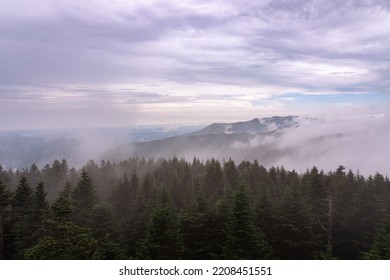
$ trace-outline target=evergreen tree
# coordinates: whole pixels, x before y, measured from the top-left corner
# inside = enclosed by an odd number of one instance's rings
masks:
[[[274,236],[273,228],[276,223],[276,218],[275,216],[276,208],[272,199],[270,195],[268,186],[263,184],[259,188],[259,193],[255,202],[256,212],[256,224],[259,228],[263,230],[267,239],[267,240],[271,240],[271,237]]]
[[[77,226],[69,220],[73,209],[69,200],[63,196],[61,194],[51,207],[53,215],[52,218],[45,220],[45,226],[46,230],[45,235],[23,253],[26,259],[59,260],[77,260],[92,259],[95,253],[97,246],[97,241],[92,237],[89,229]]]
[[[49,205],[49,204],[46,199],[47,194],[45,191],[44,183],[42,182],[41,182],[37,184],[37,185],[33,195],[33,209],[36,211],[44,211],[48,209]]]
[[[73,220],[77,225],[84,226],[89,224],[90,220],[91,211],[93,207],[97,201],[97,197],[95,191],[94,185],[87,172],[83,168],[77,185],[72,194],[72,200],[75,210],[73,213]]]
[[[76,209],[82,209],[86,208],[88,209],[92,208],[94,204],[95,204],[97,199],[94,188],[93,183],[85,169],[82,169],[82,171],[78,182],[76,187],[73,192],[73,201],[75,205]]]
[[[90,232],[87,228],[83,228],[76,225],[69,221],[60,223],[50,220],[45,223],[47,223],[48,232],[46,236],[42,237],[34,246],[25,251],[24,256],[26,259],[45,260],[84,260],[93,259],[97,245],[97,241],[91,237]]]
[[[141,238],[145,236],[146,224],[152,211],[153,206],[155,202],[154,191],[155,193],[154,178],[151,173],[147,173],[144,177],[142,183],[138,187],[135,200],[134,209],[131,214],[129,218],[128,225],[125,229],[125,236],[127,240],[127,251],[128,255],[133,256],[136,252],[136,244]]]
[[[272,244],[275,250],[276,256],[281,259],[312,259],[318,249],[315,236],[313,232],[313,227],[315,220],[310,211],[309,207],[306,203],[297,183],[296,183],[286,189],[285,197],[279,209],[279,216],[273,229],[274,233]]]
[[[261,190],[261,186],[265,184],[267,180],[267,170],[261,165],[259,165],[259,161],[255,160],[251,167],[251,173],[249,185],[251,190],[252,195],[257,196]]]
[[[378,260],[390,260],[390,211],[388,210],[382,222],[381,223],[376,235],[375,240],[372,246],[370,251],[366,253],[363,253],[363,258],[365,259]]]
[[[132,201],[134,201],[135,191],[137,189],[133,189],[132,185],[129,180],[126,174],[119,180],[116,186],[113,190],[110,197],[110,201],[113,208],[114,214],[116,218],[119,222],[122,228],[124,228],[129,220],[129,218],[132,208]]]
[[[3,221],[5,217],[5,212],[7,208],[10,203],[11,195],[11,193],[3,183],[4,182],[0,181],[0,260],[4,259],[5,254],[4,243],[4,236]]]
[[[195,188],[195,196],[191,207],[188,212],[185,213],[181,224],[182,226],[182,236],[185,247],[185,259],[194,259],[198,260],[211,259],[213,256],[213,248],[215,245],[212,238],[215,234],[213,232],[215,228],[209,206],[199,183],[198,181]]]
[[[47,192],[45,192],[44,183],[40,181],[36,186],[32,199],[32,210],[30,220],[30,229],[32,233],[32,243],[35,243],[39,238],[43,236],[45,231],[43,222],[45,217],[48,213],[49,208],[49,204],[46,199]]]
[[[31,187],[29,182],[25,176],[22,176],[16,189],[12,201],[12,207],[15,212],[22,214],[24,214],[31,210],[32,203],[33,191]]]
[[[239,174],[235,164],[233,160],[230,159],[230,160],[225,163],[224,166],[224,170],[225,188],[225,192],[228,191],[235,191],[239,186]]]
[[[271,250],[269,245],[264,238],[264,233],[258,229],[255,228],[253,212],[249,204],[249,202],[246,187],[241,185],[239,189],[235,194],[233,200],[230,219],[227,225],[228,238],[224,250],[224,257],[228,259],[267,259],[271,258]]]
[[[209,198],[211,203],[214,202],[223,195],[224,191],[224,187],[223,174],[220,163],[216,160],[212,159],[207,165],[206,173],[204,179],[203,185],[206,196]]]
[[[61,222],[71,221],[71,214],[74,208],[71,204],[70,199],[64,195],[60,194],[56,201],[51,205],[51,211],[53,215],[53,219],[56,221]]]
[[[140,243],[138,250],[137,257],[143,259],[181,259],[183,252],[183,248],[180,236],[178,218],[166,191],[162,190],[161,197],[155,207],[147,224],[146,236]]]
[[[96,251],[93,257],[95,259],[103,259],[108,260],[125,259],[126,257],[124,252],[121,248],[120,243],[120,237],[118,227],[114,220],[112,210],[108,205],[104,204],[97,204],[92,210],[90,226],[91,226],[91,233],[92,237],[96,239],[97,243]]]
[[[33,191],[27,178],[23,175],[20,179],[17,187],[14,193],[12,200],[12,215],[13,213],[12,222],[12,235],[13,241],[11,241],[13,244],[13,258],[19,259],[23,257],[24,251],[27,248],[34,242],[33,234],[34,232],[34,227],[31,226],[31,219],[33,211]]]

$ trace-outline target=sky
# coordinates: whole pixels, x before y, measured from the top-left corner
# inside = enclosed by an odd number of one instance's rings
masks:
[[[390,2],[386,0],[261,0],[257,1],[239,0],[183,0],[177,1],[73,0],[0,0],[0,129],[98,127],[180,124],[192,124],[236,121],[276,115],[313,115],[324,114],[343,115],[388,114],[390,107]]]

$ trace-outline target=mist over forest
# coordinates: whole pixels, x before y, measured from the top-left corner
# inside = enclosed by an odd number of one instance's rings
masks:
[[[160,157],[170,158],[174,156],[191,161],[194,157],[204,160],[214,158],[222,161],[232,159],[238,162],[244,160],[257,160],[268,168],[272,166],[282,166],[302,172],[313,166],[329,171],[340,165],[365,175],[377,173],[389,174],[390,159],[387,155],[390,138],[390,123],[388,115],[373,115],[342,117],[301,117],[297,116],[264,118],[232,123],[216,123],[203,126],[154,126],[133,128],[129,127],[121,128],[25,131],[0,132],[0,161],[4,168],[29,168],[33,163],[41,167],[57,159],[66,159],[71,166],[80,167],[90,160],[104,160],[119,161],[134,156],[158,159]],[[269,120],[264,124],[260,123]]]

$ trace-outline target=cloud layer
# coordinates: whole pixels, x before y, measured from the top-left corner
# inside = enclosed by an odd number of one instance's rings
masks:
[[[87,1],[14,0],[0,3],[0,115],[2,127],[100,126],[161,123],[226,121],[278,114],[297,114],[329,111],[329,106],[340,111],[346,110],[384,112],[389,109],[390,82],[390,3],[385,0],[366,0],[344,1],[329,0],[199,1],[192,0],[174,1]],[[344,98],[342,102],[317,99],[308,106],[307,96],[341,95],[365,95],[368,104],[356,103],[354,98]],[[378,102],[370,97],[378,97],[386,102]]]

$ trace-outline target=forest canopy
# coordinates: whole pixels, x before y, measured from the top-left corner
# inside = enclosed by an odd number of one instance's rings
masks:
[[[390,259],[390,183],[389,178],[378,173],[366,177],[340,166],[328,173],[313,167],[301,173],[281,167],[264,168],[258,161],[237,163],[231,160],[221,162],[214,159],[203,161],[195,158],[190,162],[175,157],[170,159],[158,159],[132,158],[119,162],[102,161],[98,164],[92,160],[80,169],[70,168],[65,160],[56,160],[40,169],[35,165],[23,170],[5,170],[0,164],[0,259]]]

